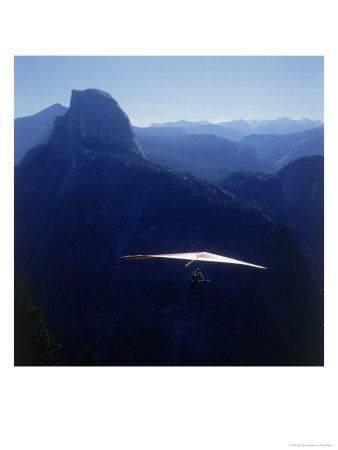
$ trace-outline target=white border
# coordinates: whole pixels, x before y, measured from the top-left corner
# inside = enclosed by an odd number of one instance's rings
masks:
[[[173,1],[169,2],[142,1],[111,2],[98,0],[94,3],[61,0],[53,3],[32,0],[5,2],[1,14],[1,38],[2,54],[1,85],[2,89],[1,122],[6,138],[2,140],[1,190],[3,211],[1,284],[3,293],[1,301],[1,378],[0,405],[1,419],[0,448],[6,450],[81,450],[142,449],[147,450],[284,449],[293,444],[338,444],[335,429],[337,422],[337,306],[334,259],[337,249],[336,185],[337,159],[337,54],[337,5],[336,1],[290,0],[279,2],[257,0],[229,2],[212,0],[208,2]],[[95,368],[91,369],[71,368],[12,368],[12,316],[13,234],[12,155],[9,150],[13,148],[13,56],[22,54],[119,55],[147,54],[232,55],[325,55],[325,140],[326,238],[325,368]]]

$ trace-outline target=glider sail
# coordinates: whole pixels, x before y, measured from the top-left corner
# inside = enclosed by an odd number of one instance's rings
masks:
[[[253,264],[246,262],[223,256],[206,252],[193,252],[189,253],[166,254],[150,255],[137,255],[123,256],[119,259],[131,260],[140,259],[165,258],[169,258],[186,260],[193,261],[204,261],[225,263],[245,265],[261,269],[266,269],[265,267]]]

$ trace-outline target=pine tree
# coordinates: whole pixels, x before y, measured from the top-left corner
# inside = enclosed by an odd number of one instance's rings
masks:
[[[95,366],[97,365],[97,361],[95,356],[93,352],[88,348],[90,347],[86,347],[85,351],[83,353],[80,357],[78,361],[78,365],[81,366]]]
[[[40,307],[33,305],[28,289],[24,287],[15,277],[14,282],[14,362],[15,366],[37,366],[58,365],[57,358],[61,350],[61,345],[54,346],[54,336],[47,328],[43,319],[43,314]]]

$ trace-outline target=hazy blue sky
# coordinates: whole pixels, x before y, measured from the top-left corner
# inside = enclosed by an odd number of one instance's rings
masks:
[[[304,117],[323,120],[324,84],[324,57],[293,56],[289,57],[251,56],[226,57],[200,56],[176,56],[169,57],[137,56],[133,57],[97,56],[88,57],[76,56],[16,56],[15,61],[15,117],[33,114],[55,103],[60,103],[68,107],[72,89],[98,88],[109,92],[127,114],[134,125],[145,126],[153,122],[173,121],[182,119],[189,120],[207,120],[214,122],[231,119],[272,119],[285,116],[296,119]]]

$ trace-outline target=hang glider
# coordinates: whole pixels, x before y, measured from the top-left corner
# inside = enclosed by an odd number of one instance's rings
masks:
[[[266,269],[265,267],[246,262],[223,256],[206,252],[193,252],[189,253],[166,254],[150,255],[137,255],[123,256],[119,259],[132,260],[142,259],[163,258],[169,258],[187,260],[191,261],[186,266],[193,262],[204,261],[225,263],[245,265],[261,269]]]

